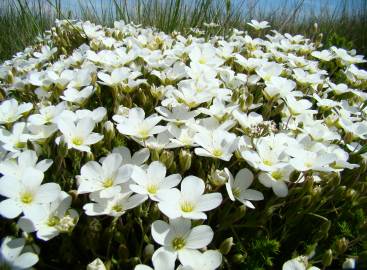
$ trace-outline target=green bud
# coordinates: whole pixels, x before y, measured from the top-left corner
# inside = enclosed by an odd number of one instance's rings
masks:
[[[332,250],[330,249],[328,249],[324,254],[322,260],[323,266],[326,267],[331,265],[333,258]]]
[[[99,42],[95,41],[97,40],[92,40],[90,43],[90,48],[95,51],[98,51],[99,49]]]
[[[170,168],[172,164],[174,159],[174,155],[172,151],[167,150],[163,150],[163,151],[160,155],[160,156],[159,160],[167,167],[165,168]]]
[[[99,232],[101,231],[103,227],[101,223],[97,218],[93,218],[92,221],[91,219],[88,225],[89,230],[93,232]]]
[[[140,263],[141,262],[139,257],[134,257],[130,259],[131,263],[134,265],[136,265]]]
[[[159,150],[157,149],[150,149],[150,157],[152,161],[159,161]]]
[[[144,249],[144,257],[147,258],[151,258],[154,252],[154,245],[152,244],[147,244]]]
[[[219,249],[220,251],[223,255],[227,255],[230,251],[233,245],[233,237],[228,237],[230,238],[225,239],[221,244]]]
[[[171,165],[168,169],[169,169],[169,171],[173,173],[177,171],[177,165],[175,161],[173,161]]]
[[[6,81],[8,84],[12,84],[14,81],[14,77],[12,71],[9,70],[7,76],[6,77]]]
[[[139,88],[139,90],[137,92],[137,96],[139,103],[143,105],[146,104],[147,100],[146,96],[141,88]]]
[[[180,149],[179,156],[179,165],[182,172],[184,172],[190,169],[191,165],[192,157],[192,155],[190,151],[185,149]]]
[[[103,126],[104,139],[107,144],[109,144],[115,136],[115,131],[113,123],[110,121],[106,121]]]
[[[68,147],[66,142],[62,139],[60,139],[58,153],[59,156],[64,157],[68,154]]]
[[[238,253],[239,254],[235,254],[232,258],[233,262],[236,264],[240,264],[244,262],[246,257],[246,256],[243,255]]]
[[[86,161],[94,161],[95,159],[94,154],[91,152],[87,152],[86,155]]]
[[[353,140],[354,135],[352,135],[354,134],[350,132],[346,132],[343,138],[346,144],[350,144]]]
[[[340,239],[337,239],[335,245],[336,250],[339,254],[343,254],[348,248],[349,241],[344,237]]]
[[[246,106],[249,107],[253,104],[254,98],[255,97],[251,94],[249,94],[246,99]]]
[[[343,197],[346,190],[347,189],[346,186],[341,186],[337,187],[335,194],[335,197]]]
[[[228,181],[229,177],[229,176],[226,170],[225,169],[221,170],[217,169],[212,171],[209,177],[210,181],[214,186],[219,187],[223,185]]]
[[[132,100],[131,96],[129,95],[124,95],[124,96],[121,101],[124,106],[128,108],[132,108],[133,103]]]
[[[350,188],[348,189],[347,189],[346,193],[346,197],[352,200],[355,199],[358,194],[357,191],[351,188]]]
[[[125,238],[123,234],[124,233],[119,232],[121,231],[115,230],[113,237],[113,238],[116,242],[121,244],[121,243],[125,242]]]

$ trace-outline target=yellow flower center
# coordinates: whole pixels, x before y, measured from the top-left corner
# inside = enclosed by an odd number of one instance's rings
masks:
[[[156,194],[158,189],[158,185],[154,184],[149,184],[147,187],[147,191],[151,194]]]
[[[194,208],[194,206],[191,202],[185,201],[181,203],[181,209],[182,211],[187,213],[188,212],[192,212]]]
[[[23,148],[27,145],[25,144],[27,143],[18,141],[15,143],[15,147],[18,148]]]
[[[122,212],[123,208],[121,205],[116,204],[116,206],[115,204],[112,208],[113,211],[118,212]]]
[[[30,204],[33,200],[33,195],[29,192],[25,192],[21,195],[21,199],[20,197],[22,203],[26,204]]]
[[[274,178],[276,180],[281,180],[283,176],[281,172],[279,171],[275,171],[271,173],[272,178]]]
[[[305,165],[307,168],[311,168],[313,166],[312,162],[306,162]]]
[[[201,64],[206,64],[207,60],[203,57],[201,57],[198,62]]]
[[[60,221],[60,218],[56,216],[52,216],[54,217],[50,217],[47,222],[47,225],[51,227],[58,225]]]
[[[138,134],[139,134],[141,138],[145,139],[145,138],[149,137],[149,131],[145,128],[141,128],[140,130],[139,128]]]
[[[112,186],[114,182],[113,179],[109,178],[108,178],[104,180],[103,185],[104,188],[108,188]]]
[[[72,143],[75,145],[79,146],[83,144],[83,139],[79,137],[75,137],[72,139]]]
[[[239,197],[241,192],[240,188],[237,187],[232,189],[232,194],[233,192],[234,197]]]
[[[215,157],[221,157],[223,155],[223,151],[220,149],[214,149],[213,152],[212,152]]]
[[[181,237],[177,236],[179,237],[174,238],[172,241],[172,245],[173,249],[177,251],[180,250],[185,247],[185,239]]]
[[[269,166],[273,165],[272,161],[268,160],[264,160],[263,163],[268,166]]]

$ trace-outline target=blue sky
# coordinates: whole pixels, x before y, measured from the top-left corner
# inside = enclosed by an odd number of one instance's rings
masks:
[[[347,3],[349,10],[358,9],[366,0],[304,0],[302,8],[301,7],[300,12],[304,14],[309,14],[313,12],[316,16],[322,11],[329,10],[329,12],[332,12],[339,7],[344,3]],[[251,6],[255,4],[256,7],[263,11],[270,12],[278,10],[286,9],[290,9],[294,8],[297,3],[303,0],[232,0],[233,5],[236,5],[236,3],[245,2],[245,6],[247,5]],[[105,8],[113,5],[113,0],[61,0],[61,6],[64,11],[70,10],[74,12],[78,12],[79,3],[86,4],[91,4],[95,7],[97,12],[99,12],[102,6]],[[25,0],[28,2],[38,2],[39,0]],[[185,2],[189,3],[195,0],[182,0]],[[132,4],[136,1],[132,0],[126,0]],[[47,6],[47,0],[40,0],[46,2],[45,3]],[[123,2],[125,1],[117,0],[117,2]],[[6,1],[13,1],[15,0],[4,0]],[[160,0],[163,1],[171,1],[169,0]],[[219,1],[226,1],[224,0],[216,0]],[[54,1],[50,0],[52,2]]]

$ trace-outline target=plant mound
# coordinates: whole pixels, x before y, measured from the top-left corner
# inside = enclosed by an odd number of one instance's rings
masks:
[[[367,183],[366,179],[367,99],[367,72],[356,65],[367,62],[354,51],[333,47],[324,49],[319,41],[268,30],[268,23],[253,21],[248,25],[258,38],[253,38],[246,32],[234,29],[223,38],[192,28],[192,34],[184,36],[176,32],[169,34],[120,21],[108,28],[86,22],[60,21],[32,46],[0,65],[0,89],[4,100],[0,106],[0,208],[2,237],[0,267],[22,269],[34,266],[40,269],[130,269],[277,269],[329,269],[362,267],[367,254]]]

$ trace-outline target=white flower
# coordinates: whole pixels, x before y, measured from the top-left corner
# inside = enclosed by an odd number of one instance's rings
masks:
[[[124,214],[128,210],[134,208],[142,203],[146,200],[146,196],[137,194],[131,196],[132,192],[127,192],[123,193],[118,193],[114,194],[112,198],[101,198],[98,193],[90,193],[90,199],[95,203],[88,203],[83,206],[83,208],[85,211],[86,215],[93,216],[103,215],[107,215],[111,216],[118,217]]]
[[[279,197],[284,197],[288,195],[288,188],[286,182],[289,181],[289,177],[290,175],[293,171],[293,167],[289,165],[284,165],[286,166],[280,166],[277,168],[273,168],[273,170],[269,172],[261,172],[258,177],[260,183],[261,183],[265,186],[273,189],[274,193]]]
[[[136,80],[137,77],[141,76],[141,73],[137,71],[133,71],[130,69],[126,67],[122,67],[120,68],[114,69],[110,75],[103,72],[98,72],[98,78],[102,80],[101,84],[104,84],[112,87],[116,86],[129,87],[134,88],[139,85],[145,82],[147,80]]]
[[[289,260],[283,264],[282,270],[320,270],[319,268],[314,266],[308,267],[308,261],[307,257],[303,256],[300,256],[293,259]]]
[[[38,170],[44,172],[52,165],[53,161],[49,159],[47,159],[37,162],[38,158],[36,152],[32,150],[25,150],[18,155],[17,160],[13,159],[8,159],[0,162],[0,172],[3,176],[15,178],[19,180],[22,178],[24,173],[27,168],[33,168]]]
[[[132,168],[127,165],[123,165],[123,161],[122,156],[116,153],[112,153],[107,156],[101,163],[101,164],[95,161],[90,161],[83,165],[81,169],[81,175],[77,176],[78,182],[78,194],[81,194],[95,192],[99,192],[100,198],[108,198],[121,191],[122,187],[122,184],[127,183],[130,178],[132,172]]]
[[[223,64],[224,60],[220,58],[216,55],[216,48],[212,46],[208,45],[201,46],[200,47],[198,43],[197,46],[193,46],[189,52],[189,56],[192,62],[196,64],[205,65],[212,67],[217,67]]]
[[[334,57],[332,53],[328,50],[324,50],[320,51],[314,51],[310,54],[313,56],[316,58],[317,58],[324,61],[329,61],[333,59]]]
[[[206,219],[207,217],[204,212],[209,211],[219,206],[222,201],[222,197],[221,193],[214,193],[204,194],[205,186],[204,181],[195,176],[188,176],[181,181],[181,191],[175,188],[160,192],[158,199],[159,199],[158,207],[164,214],[170,218],[174,218],[181,217],[193,219]]]
[[[0,108],[0,124],[7,124],[12,123],[16,121],[23,116],[26,112],[30,111],[33,107],[32,103],[23,103],[18,105],[18,101],[15,99],[9,99],[11,100],[6,100],[1,103]]]
[[[265,97],[269,100],[273,99],[274,98],[283,98],[287,97],[296,86],[296,83],[292,80],[287,79],[282,77],[274,76],[270,78],[270,80],[265,82],[266,86],[264,90]]]
[[[71,87],[67,89],[63,92],[63,96],[60,96],[60,98],[64,100],[69,102],[78,104],[82,104],[95,92],[95,88],[92,86],[87,86],[80,90],[78,90],[76,89]]]
[[[174,270],[175,266],[175,262],[177,257],[174,253],[166,251],[163,249],[159,249],[158,251],[153,254],[152,259],[153,264],[153,268],[150,267],[142,264],[137,265],[134,269],[135,270]]]
[[[42,206],[38,208],[33,211],[28,211],[27,216],[19,218],[18,224],[21,229],[26,232],[32,232],[37,231],[37,238],[47,241],[57,236],[61,232],[71,232],[75,225],[78,218],[78,214],[76,210],[70,209],[71,201],[71,196],[66,193],[62,191],[59,196],[56,200],[47,204],[42,204]]]
[[[239,110],[236,110],[232,112],[233,117],[236,119],[243,129],[249,129],[253,126],[255,126],[259,124],[264,121],[262,115],[259,114],[255,112],[251,112],[248,114],[244,113]]]
[[[157,195],[161,192],[172,188],[178,185],[181,180],[181,176],[178,174],[174,174],[166,177],[166,167],[162,163],[158,161],[153,161],[146,170],[144,170],[136,165],[134,168],[131,177],[136,184],[129,184],[130,189],[136,193],[144,195],[148,195],[153,201],[158,201]]]
[[[194,140],[194,137],[197,132],[192,128],[188,126],[183,126],[179,127],[174,124],[169,124],[168,126],[168,130],[170,134],[172,134],[174,138],[170,138],[171,143],[169,146],[173,148],[176,147],[185,147],[196,146],[196,144]]]
[[[15,218],[23,212],[26,214],[39,208],[41,204],[49,203],[57,199],[61,190],[59,185],[55,183],[48,183],[41,185],[44,176],[42,172],[33,168],[29,167],[25,169],[25,170],[20,180],[17,179],[10,176],[3,176],[0,181],[0,195],[9,198],[0,202],[0,214],[7,218]]]
[[[79,150],[79,151],[90,152],[90,145],[94,144],[98,142],[103,139],[103,135],[96,133],[92,132],[96,123],[90,118],[83,118],[76,123],[76,126],[72,121],[68,121],[65,119],[60,119],[58,122],[58,127],[63,134],[63,138],[67,144],[69,149],[72,148]]]
[[[85,270],[106,270],[106,268],[102,260],[98,258],[96,258],[96,259],[87,265],[87,269]]]
[[[312,103],[309,101],[305,99],[296,100],[294,96],[290,95],[288,95],[285,100],[286,100],[287,107],[289,110],[290,114],[294,116],[299,116],[297,115],[308,113],[312,114],[316,112],[316,111],[309,109],[312,107]]]
[[[233,179],[233,176],[227,168],[224,168],[229,176],[229,180],[226,184],[226,188],[229,196],[232,201],[238,200],[246,206],[252,208],[256,208],[249,200],[259,201],[257,200],[262,200],[265,198],[261,192],[248,188],[252,183],[254,178],[252,172],[246,168],[242,169],[236,174],[235,179]]]
[[[309,171],[307,170],[321,171],[330,172],[335,170],[329,166],[337,159],[335,154],[324,153],[320,152],[317,153],[305,150],[297,149],[293,149],[292,154],[293,158],[289,161],[294,168],[299,171]]]
[[[234,134],[226,131],[222,129],[217,129],[213,131],[206,130],[202,130],[194,136],[194,141],[203,148],[195,148],[195,153],[196,155],[209,157],[221,159],[228,162],[231,158],[233,153],[237,147],[238,137]]]
[[[192,119],[200,113],[197,111],[190,111],[188,107],[184,105],[181,104],[172,108],[172,111],[164,107],[160,106],[155,108],[156,111],[163,116],[163,120],[167,121],[168,122],[173,122],[177,124],[181,124]]]
[[[27,141],[33,136],[25,132],[27,131],[26,127],[26,123],[22,122],[18,122],[13,125],[12,130],[10,133],[7,129],[0,128],[0,140],[3,144],[2,147],[6,150],[15,153],[20,152],[20,150],[27,148]]]
[[[265,63],[256,69],[256,73],[265,81],[270,81],[272,77],[279,77],[283,70],[283,68],[281,65],[274,62],[267,62]]]
[[[214,270],[220,267],[220,266],[222,262],[222,256],[220,252],[216,250],[208,250],[202,253],[200,251],[196,250],[184,250],[179,254],[180,261],[183,266],[183,267],[178,269],[191,270]]]
[[[13,270],[22,269],[27,269],[35,265],[38,261],[38,255],[31,252],[24,252],[26,242],[24,238],[15,238],[8,236],[3,239],[0,250],[0,267],[3,269],[15,269]]]
[[[256,30],[259,30],[268,28],[270,27],[269,22],[265,21],[258,22],[257,20],[251,20],[251,23],[246,23],[251,26]]]
[[[142,166],[144,162],[146,162],[148,159],[150,155],[149,149],[145,148],[141,149],[133,154],[134,155],[131,155],[130,150],[126,147],[122,146],[120,147],[114,148],[111,153],[116,153],[120,155],[122,157],[123,163],[124,164],[129,164],[138,166]]]
[[[345,269],[355,269],[356,263],[356,259],[352,258],[346,258],[344,262],[343,263],[342,268]]]
[[[65,108],[65,104],[66,103],[62,102],[55,106],[53,105],[42,108],[39,110],[40,114],[34,114],[29,116],[28,121],[31,124],[39,126],[57,122],[57,118]]]
[[[124,117],[119,115],[114,115],[113,118],[118,124],[117,127],[118,131],[122,134],[131,136],[135,137],[139,139],[146,139],[151,136],[162,132],[167,128],[163,126],[156,126],[162,119],[160,116],[152,115],[146,118],[145,117],[145,113],[143,109],[138,107],[130,109],[128,117]]]
[[[152,228],[152,236],[155,242],[163,246],[156,251],[155,254],[163,250],[172,254],[181,261],[181,254],[186,251],[190,251],[203,248],[207,246],[212,240],[214,234],[212,229],[207,225],[201,225],[191,228],[191,221],[183,218],[178,218],[176,219],[170,219],[169,224],[161,220],[153,221]]]

